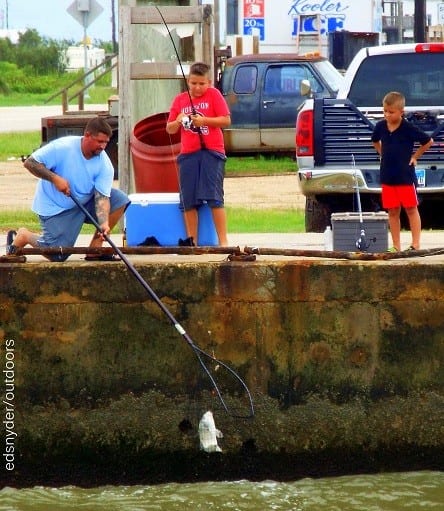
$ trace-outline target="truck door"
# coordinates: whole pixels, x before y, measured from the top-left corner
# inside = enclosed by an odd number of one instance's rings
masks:
[[[231,126],[224,131],[225,144],[228,151],[241,151],[247,148],[253,151],[260,147],[260,133],[259,126],[260,114],[259,109],[260,91],[258,67],[255,63],[249,63],[236,66],[231,76],[226,80],[222,81],[223,92],[231,113]]]
[[[309,67],[303,63],[290,63],[288,64],[270,64],[266,70],[261,92],[260,109],[260,128],[261,144],[267,146],[281,146],[285,144],[281,137],[288,137],[288,148],[294,141],[294,131],[287,128],[294,128],[298,107],[305,99],[300,94],[300,83],[302,79],[308,79],[312,85],[312,90],[316,93],[322,86]]]

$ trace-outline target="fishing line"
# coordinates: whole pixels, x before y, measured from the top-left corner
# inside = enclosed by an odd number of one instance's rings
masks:
[[[197,114],[192,98],[191,93],[181,60],[177,47],[168,25],[161,11],[157,5],[155,7],[166,29],[177,59],[181,72],[191,109],[192,115],[197,115]],[[201,129],[200,127],[196,127],[199,137],[200,145],[202,150],[206,149]],[[179,177],[180,175],[176,160],[176,170]],[[185,215],[184,216],[184,221],[187,222]],[[180,178],[178,178],[179,185],[180,187]],[[179,129],[180,130],[184,129],[181,126]],[[186,225],[187,231],[188,233],[188,225]],[[171,134],[170,137],[170,146],[171,144]],[[193,240],[196,242],[199,240]]]
[[[170,39],[178,62],[185,85],[193,116],[194,115],[198,115],[194,105],[191,94],[187,79],[185,75],[182,63],[175,43],[170,30],[167,23],[160,10],[157,4],[155,7],[159,14],[166,29]],[[200,127],[194,127],[197,129],[201,146],[201,150],[206,148],[204,143],[203,138],[202,132]]]
[[[115,244],[110,237],[110,236],[104,233],[97,221],[79,200],[75,196],[71,195],[73,201],[102,235],[107,242],[109,244],[153,300],[160,308],[170,321],[177,331],[192,349],[198,360],[201,367],[208,377],[225,411],[234,418],[252,418],[254,415],[254,408],[252,398],[249,390],[246,384],[242,379],[230,366],[203,350],[195,344],[183,327],[177,320],[129,260]],[[239,387],[245,394],[247,398],[247,413],[235,413],[227,404],[217,383],[217,381],[220,377],[213,373],[221,371],[225,369],[227,375],[232,377]],[[204,359],[211,363],[217,364],[212,372],[205,363]]]
[[[181,72],[186,88],[193,115],[196,115],[196,111],[193,103],[190,90],[188,84],[181,61],[180,56],[170,30],[157,4],[155,7],[160,16],[170,38],[176,57],[178,61]],[[200,134],[200,127],[199,132]]]

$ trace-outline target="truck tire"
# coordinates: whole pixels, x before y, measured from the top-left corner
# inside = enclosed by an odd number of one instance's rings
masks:
[[[330,225],[330,211],[328,207],[315,199],[314,197],[306,197],[305,214],[305,228],[306,232],[324,232],[327,226]]]
[[[114,180],[117,180],[119,176],[118,169],[118,130],[113,130],[113,133],[110,139],[105,150],[109,157],[113,165],[114,169]]]

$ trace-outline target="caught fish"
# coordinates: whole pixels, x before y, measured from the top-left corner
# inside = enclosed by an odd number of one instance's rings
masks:
[[[201,449],[208,453],[213,452],[222,452],[217,442],[217,438],[222,438],[223,434],[216,428],[214,419],[213,415],[211,411],[207,411],[202,417],[199,423],[199,433],[200,445]]]

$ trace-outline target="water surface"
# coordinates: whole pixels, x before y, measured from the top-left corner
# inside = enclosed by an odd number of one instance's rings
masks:
[[[20,490],[5,488],[0,491],[0,511],[63,511],[68,510],[91,511],[188,511],[207,510],[258,511],[272,510],[281,511],[354,511],[444,510],[444,472],[417,472],[351,476],[317,479],[304,479],[289,483],[271,481],[255,482],[245,481],[187,484],[169,484],[150,486],[109,486],[87,489],[70,486],[59,488],[38,487]]]

